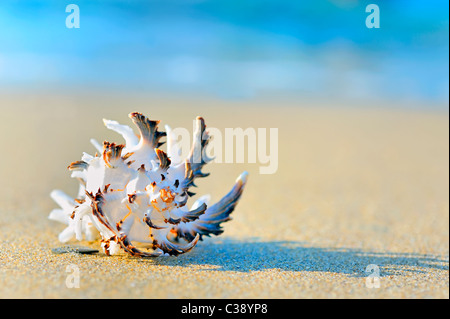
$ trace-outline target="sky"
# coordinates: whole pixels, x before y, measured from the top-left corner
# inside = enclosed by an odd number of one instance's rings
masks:
[[[1,0],[0,5],[0,90],[16,89],[25,90],[46,88],[61,89],[79,88],[203,95],[209,95],[227,99],[245,99],[263,96],[314,97],[359,101],[378,99],[427,102],[448,105],[449,32],[448,1],[380,1],[336,0],[331,1],[269,0],[139,0],[132,1],[68,0]],[[366,28],[366,6],[373,3],[378,5],[380,12],[380,28]],[[66,28],[66,7],[75,3],[80,9],[80,28]]]

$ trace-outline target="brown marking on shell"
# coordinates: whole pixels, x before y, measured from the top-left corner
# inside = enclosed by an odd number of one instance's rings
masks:
[[[205,120],[201,117],[196,117],[196,124],[197,128],[195,134],[194,142],[192,146],[191,150],[186,161],[189,163],[189,167],[190,168],[186,167],[186,172],[185,176],[184,187],[195,186],[194,179],[198,177],[205,177],[209,175],[209,173],[203,173],[201,170],[203,166],[211,160],[206,155],[206,147],[210,141],[210,137],[206,130]],[[197,157],[200,155],[200,158]]]
[[[76,161],[69,164],[69,166],[67,168],[72,171],[78,171],[87,170],[89,164],[83,161]]]
[[[188,188],[192,186],[196,187],[196,185],[194,183],[194,179],[196,176],[193,171],[191,163],[186,160],[185,163],[185,178],[183,181],[183,188],[185,189],[188,196],[191,197],[195,195],[195,193],[188,191]],[[197,177],[200,176],[199,174]]]
[[[158,241],[155,239],[153,239],[152,245],[152,249],[156,250],[158,247]],[[153,238],[153,235],[152,236]]]
[[[157,156],[159,160],[159,165],[161,169],[166,170],[170,167],[171,161],[165,152],[160,149],[156,148],[155,151]]]
[[[122,248],[131,255],[137,257],[157,257],[161,255],[161,253],[157,252],[150,253],[141,251],[134,246],[133,246],[129,240],[126,235],[124,235],[118,239],[118,241]]]
[[[103,204],[104,199],[102,193],[98,192],[94,197],[93,193],[86,191],[86,195],[91,199],[91,206],[93,214],[99,221],[101,223],[107,228],[114,233],[116,232],[106,219],[101,208],[101,204]]]
[[[177,219],[173,219],[171,216],[169,219],[164,219],[164,222],[167,223],[175,225],[180,223],[181,219],[182,218]]]
[[[109,252],[110,246],[110,240],[108,239],[102,239],[101,242],[105,244],[103,247],[104,250],[106,255],[109,256],[110,256],[110,250]]]
[[[179,238],[184,238],[189,241],[194,239],[197,233],[197,232],[193,230],[185,231],[181,230],[180,228],[176,228],[177,236]]]
[[[121,155],[122,149],[126,146],[122,144],[110,143],[104,140],[103,147],[103,159],[108,167],[112,168],[111,163],[111,161],[113,161],[121,158]]]
[[[121,231],[122,227],[122,226],[124,222],[128,217],[132,215],[132,211],[130,207],[127,204],[126,206],[128,210],[128,212],[117,224],[116,222],[116,227],[119,232]]]
[[[129,116],[132,120],[134,124],[138,127],[140,134],[142,144],[143,143],[148,143],[152,148],[156,148],[162,145],[159,141],[162,137],[166,136],[166,133],[158,131],[158,125],[161,121],[156,121],[150,120],[142,114],[137,112],[129,113]]]
[[[134,154],[134,152],[130,152],[126,153],[123,157],[122,155],[122,158],[124,161]]]
[[[163,229],[167,227],[162,226],[158,226],[154,224],[148,216],[145,216],[143,219],[143,220],[150,228],[157,229]],[[152,238],[152,235],[151,236]]]
[[[166,238],[166,240],[159,242],[156,243],[156,247],[160,248],[164,253],[175,256],[185,253],[191,250],[197,243],[199,239],[199,235],[197,233],[197,235],[191,242],[184,246],[176,244],[170,241],[170,240]]]
[[[128,202],[131,203],[133,203],[135,201],[136,197],[136,193],[132,194],[127,194],[128,198]]]
[[[187,180],[191,180],[193,177],[193,172],[191,163],[187,160],[185,160],[185,179]]]
[[[185,223],[188,223],[197,220],[200,216],[204,214],[207,208],[207,205],[204,203],[203,202],[200,206],[195,209],[188,212],[181,217],[181,221]]]

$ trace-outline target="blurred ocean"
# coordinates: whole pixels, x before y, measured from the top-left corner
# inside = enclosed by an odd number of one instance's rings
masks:
[[[175,94],[211,95],[227,99],[235,99],[271,96],[320,98],[365,101],[370,100],[418,101],[448,107],[449,91],[449,4],[445,1],[372,0],[368,1],[349,0],[317,1],[283,0],[130,0],[126,1],[68,0],[0,0],[0,90],[16,89],[21,90],[46,88],[61,89],[79,88],[170,93]],[[369,30],[364,23],[368,14],[365,9],[370,2],[379,5],[381,28]],[[71,3],[77,4],[80,9],[80,29],[66,29],[66,6]]]

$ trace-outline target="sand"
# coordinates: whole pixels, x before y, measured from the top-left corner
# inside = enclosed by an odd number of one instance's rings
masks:
[[[3,93],[0,97],[1,120],[0,137],[3,150],[0,168],[0,298],[377,298],[449,298],[449,113],[430,110],[407,110],[388,105],[342,107],[329,103],[288,102],[271,100],[257,102],[133,95],[89,94],[27,94]],[[55,187],[75,196],[78,185],[69,176],[65,166],[80,158],[82,151],[94,153],[89,138],[122,142],[120,137],[104,128],[100,119],[104,117],[128,123],[127,113],[137,110],[174,127],[192,128],[192,119],[201,114],[209,127],[279,128],[279,162],[277,174],[259,175],[259,164],[211,164],[204,169],[212,175],[198,182],[198,195],[210,193],[215,201],[226,193],[241,172],[247,170],[250,175],[247,187],[231,221],[224,225],[225,233],[201,242],[189,253],[178,257],[163,257],[155,259],[139,259],[122,254],[118,256],[69,254],[53,255],[51,248],[61,246],[56,237],[65,226],[47,219],[48,213],[57,206],[48,196]],[[380,288],[368,286],[366,268],[376,264],[380,273]],[[68,288],[66,281],[71,272],[71,265],[79,267],[80,288]],[[98,248],[99,242],[77,242],[72,243]]]

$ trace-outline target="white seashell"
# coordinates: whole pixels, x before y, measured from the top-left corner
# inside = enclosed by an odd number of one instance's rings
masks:
[[[93,156],[83,152],[82,160],[70,164],[71,177],[76,178],[80,183],[78,198],[74,199],[59,190],[52,190],[51,197],[61,208],[55,209],[50,213],[49,218],[69,225],[59,234],[59,241],[66,242],[74,238],[79,239],[93,240],[101,236],[101,246],[108,255],[115,254],[122,250],[134,256],[151,257],[182,254],[192,249],[203,236],[218,235],[223,232],[221,223],[228,221],[241,195],[247,180],[247,172],[242,173],[229,193],[214,205],[208,206],[209,195],[202,196],[188,210],[187,205],[188,198],[194,194],[189,191],[196,178],[209,176],[200,170],[210,159],[205,156],[205,151],[209,138],[203,118],[197,117],[194,143],[188,157],[183,164],[172,165],[169,156],[159,148],[163,144],[159,140],[167,134],[158,130],[159,121],[153,121],[137,112],[128,115],[140,131],[139,139],[130,127],[111,120],[103,120],[106,127],[122,135],[127,144],[123,145],[106,142],[102,146],[92,138],[91,142],[101,154]],[[168,133],[168,154],[176,156],[179,152],[179,146],[171,135],[170,127],[166,126]],[[146,243],[151,245],[151,251],[143,251],[135,247],[132,242]]]

